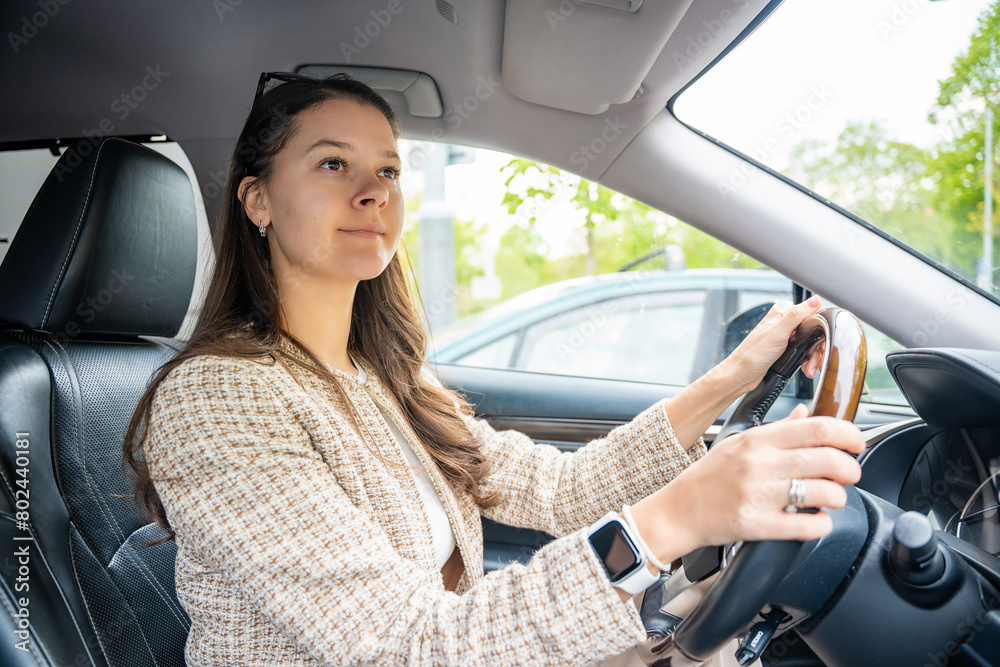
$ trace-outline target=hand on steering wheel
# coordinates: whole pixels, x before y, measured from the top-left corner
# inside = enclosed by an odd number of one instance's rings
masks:
[[[804,321],[791,338],[785,351],[771,367],[760,384],[741,400],[717,437],[707,458],[713,457],[722,466],[693,466],[661,491],[666,491],[690,471],[692,490],[707,485],[698,475],[726,473],[726,465],[740,467],[741,485],[733,485],[732,494],[746,494],[746,480],[761,472],[752,468],[759,462],[769,473],[750,487],[759,491],[740,500],[739,516],[730,516],[730,526],[718,526],[702,535],[703,544],[721,544],[738,540],[745,542],[693,609],[666,639],[649,627],[651,640],[639,650],[648,664],[660,664],[669,654],[677,665],[707,660],[750,622],[779,583],[798,554],[804,540],[828,533],[832,525],[830,514],[784,514],[780,508],[793,500],[792,478],[806,480],[803,507],[842,507],[847,498],[842,485],[856,482],[861,468],[833,447],[821,446],[834,439],[846,444],[852,437],[837,422],[802,419],[806,416],[825,416],[847,421],[855,417],[862,389],[866,365],[865,337],[857,319],[845,310],[828,309]],[[823,353],[817,391],[810,411],[799,409],[788,419],[742,434],[760,422],[797,368],[818,350]],[[690,521],[696,521],[698,500],[675,508]],[[863,443],[856,433],[857,442],[841,448],[858,454]],[[757,541],[762,536],[784,538]],[[663,593],[651,596],[661,602]]]

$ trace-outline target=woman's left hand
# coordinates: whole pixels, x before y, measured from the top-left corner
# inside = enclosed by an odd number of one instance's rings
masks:
[[[786,349],[790,337],[797,327],[807,318],[818,312],[822,305],[820,297],[815,296],[797,305],[784,301],[779,301],[772,307],[764,318],[747,336],[723,363],[741,388],[741,394],[749,391],[758,385],[770,367]],[[812,378],[821,367],[825,348],[824,341],[802,365],[802,369],[807,377]]]

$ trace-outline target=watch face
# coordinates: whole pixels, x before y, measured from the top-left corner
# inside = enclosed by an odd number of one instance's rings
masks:
[[[638,551],[628,538],[619,522],[613,521],[601,527],[590,536],[591,543],[603,563],[611,582],[619,581],[633,572],[642,565]]]

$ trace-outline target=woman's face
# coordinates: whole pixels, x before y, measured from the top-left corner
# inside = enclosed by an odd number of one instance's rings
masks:
[[[319,278],[349,285],[376,277],[385,269],[396,250],[402,231],[404,205],[398,180],[401,164],[392,130],[379,110],[348,100],[330,100],[297,114],[295,133],[275,159],[272,176],[256,197],[252,191],[246,196],[245,205],[253,223],[262,220],[267,229],[273,266],[280,286],[306,278]],[[263,208],[251,210],[255,202]]]

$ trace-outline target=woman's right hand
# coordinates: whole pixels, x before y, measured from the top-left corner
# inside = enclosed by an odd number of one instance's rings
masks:
[[[827,513],[788,513],[783,510],[788,505],[791,480],[797,478],[805,481],[804,507],[843,508],[847,497],[844,487],[860,480],[861,468],[854,456],[864,449],[865,443],[859,429],[849,422],[826,417],[807,418],[808,410],[801,404],[785,419],[731,436],[716,446],[667,485],[634,505],[631,510],[642,537],[661,561],[669,562],[700,547],[727,544],[737,541],[786,540],[809,541],[832,531],[832,520]]]

